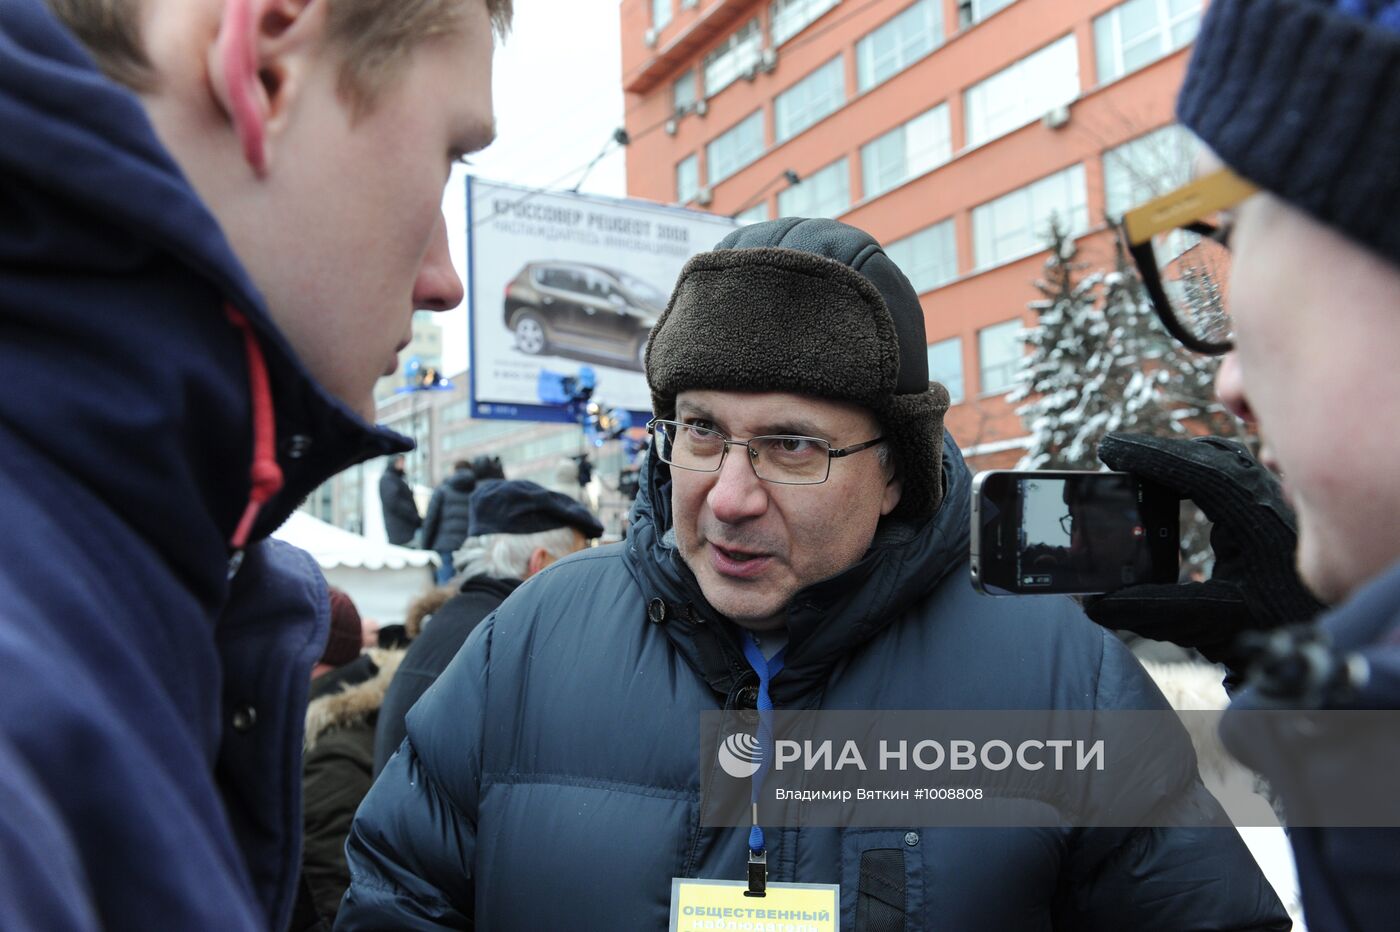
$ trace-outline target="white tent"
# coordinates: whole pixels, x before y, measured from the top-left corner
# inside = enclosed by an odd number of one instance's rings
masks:
[[[345,591],[355,603],[362,616],[376,620],[382,625],[402,623],[408,604],[431,587],[433,570],[439,559],[435,553],[372,541],[329,524],[303,511],[296,511],[272,536],[308,551],[320,565],[329,583]]]

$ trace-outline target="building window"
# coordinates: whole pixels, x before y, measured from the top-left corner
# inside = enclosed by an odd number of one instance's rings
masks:
[[[1099,84],[1107,84],[1193,42],[1198,30],[1201,13],[1201,0],[1130,0],[1096,18],[1094,24]]]
[[[362,464],[340,474],[342,481],[339,488],[339,501],[334,509],[341,517],[340,525],[353,533],[363,533],[363,483],[366,465]]]
[[[1168,125],[1106,152],[1103,156],[1106,213],[1115,220],[1119,220],[1126,211],[1155,197],[1169,192],[1191,180],[1194,161],[1199,148],[1193,136],[1179,125]]]
[[[442,421],[449,422],[471,419],[471,403],[469,399],[453,403],[443,408],[441,414]]]
[[[757,159],[764,151],[763,113],[760,109],[706,145],[708,182],[713,186]]]
[[[980,329],[978,335],[980,392],[985,395],[1003,392],[1012,388],[1024,354],[1024,342],[1021,336],[1023,325],[1019,318]]]
[[[1071,237],[1087,232],[1089,226],[1084,165],[1075,165],[977,207],[972,212],[975,268],[981,270],[1046,249],[1050,221],[1053,215]]]
[[[673,105],[675,113],[681,113],[687,111],[696,103],[697,97],[696,76],[694,70],[689,70],[673,83]]]
[[[917,292],[922,293],[941,286],[957,277],[957,255],[953,220],[949,219],[888,244],[884,251],[909,279]]]
[[[962,402],[964,394],[961,337],[954,337],[929,345],[927,349],[928,374],[929,380],[938,382],[946,387],[953,403]]]
[[[1080,92],[1076,37],[1071,34],[1037,51],[973,86],[965,92],[967,146],[975,146],[1003,135],[1041,117],[1051,109],[1071,103]]]
[[[743,225],[767,221],[769,217],[769,206],[766,199],[759,203],[735,215],[733,219]]]
[[[856,47],[857,59],[858,90],[863,93],[900,72],[941,44],[943,39],[940,5],[931,0],[918,0],[914,4],[859,40]]]
[[[444,434],[441,448],[446,451],[482,445],[508,437],[524,429],[519,422],[484,420],[473,420],[467,425]]]
[[[698,157],[692,154],[677,164],[676,169],[676,203],[683,205],[693,200],[699,189],[699,178]]]
[[[715,49],[705,56],[703,68],[704,72],[705,95],[712,96],[717,94],[744,73],[757,67],[761,55],[762,36],[759,20],[755,17],[739,29]]]
[[[777,142],[782,142],[798,134],[842,106],[845,101],[843,58],[838,56],[777,96],[774,102],[775,134]]]
[[[774,0],[771,5],[770,30],[773,47],[777,47],[800,32],[813,22],[838,4],[840,0]]]
[[[1014,2],[1014,0],[958,0],[959,23],[961,28],[966,28],[983,20]]]
[[[865,197],[871,198],[890,190],[946,162],[951,156],[951,139],[947,104],[941,104],[862,147],[861,154]]]
[[[658,33],[670,23],[672,18],[672,0],[652,0],[652,26]]]
[[[804,178],[799,184],[788,187],[778,194],[778,206],[780,217],[816,217],[833,218],[847,209],[850,204],[849,173],[848,159],[843,158]]]

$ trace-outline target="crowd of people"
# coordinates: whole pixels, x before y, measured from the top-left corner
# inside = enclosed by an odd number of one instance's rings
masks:
[[[425,515],[420,514],[414,494],[405,472],[405,456],[396,456],[390,461],[380,478],[379,491],[386,537],[390,543],[402,546],[416,546],[435,552],[439,558],[436,573],[436,582],[443,585],[453,577],[453,556],[468,536],[471,500],[478,486],[504,479],[504,470],[498,457],[483,454],[472,460],[456,460],[450,475],[433,490]]]
[[[446,555],[447,580],[416,600],[403,627],[406,644],[390,641],[381,630],[373,639],[349,595],[337,589],[329,589],[330,629],[325,649],[311,674],[310,702],[306,713],[303,782],[303,882],[290,930],[313,930],[334,918],[351,879],[344,851],[353,816],[376,776],[404,739],[406,713],[444,670],[475,627],[525,581],[555,561],[579,550],[602,534],[602,526],[589,510],[574,500],[529,481],[486,481],[470,497],[460,549]]]
[[[1393,710],[1400,701],[1400,490],[1390,468],[1400,375],[1383,350],[1400,343],[1400,8],[1396,0],[1212,0],[1199,30],[1177,116],[1204,143],[1196,181],[1130,214],[1124,225],[1163,325],[1198,351],[1221,354],[1219,397],[1263,438],[1259,459],[1233,442],[1110,435],[1099,456],[1197,503],[1214,523],[1215,571],[1205,582],[1130,587],[1089,601],[981,597],[968,584],[969,470],[943,423],[949,392],[928,377],[923,308],[909,280],[870,235],[834,220],[787,218],[742,227],[687,262],[644,353],[655,418],[626,541],[590,548],[602,527],[572,499],[461,462],[421,518],[401,471],[409,440],[374,424],[373,386],[406,343],[412,314],[461,302],[439,202],[451,162],[492,140],[492,47],[510,27],[511,0],[2,0],[0,17],[0,479],[0,918],[7,929],[665,929],[676,879],[722,880],[774,898],[792,884],[840,885],[834,929],[1288,929],[1283,903],[1201,779],[1184,730],[1170,768],[1154,775],[1155,824],[1100,827],[705,825],[699,813],[717,763],[699,756],[698,720],[709,711],[930,709],[1168,710],[1164,696],[1113,632],[1123,629],[1192,649],[1218,664],[1234,699],[1220,730],[1225,746],[1272,785],[1286,816],[1373,759],[1377,733],[1346,742],[1318,727],[1250,728],[1252,710]],[[376,457],[392,462],[380,482],[390,539],[439,551],[441,585],[420,607],[408,648],[366,639],[367,623],[306,554],[268,536],[327,477]],[[1313,930],[1389,929],[1400,903],[1400,827],[1292,827],[1305,920]],[[1178,227],[1230,247],[1229,329],[1196,336],[1152,274],[1151,238]]]

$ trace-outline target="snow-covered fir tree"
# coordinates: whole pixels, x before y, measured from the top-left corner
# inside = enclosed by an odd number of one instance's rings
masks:
[[[1102,274],[1085,274],[1086,264],[1076,261],[1076,246],[1056,218],[1051,221],[1050,238],[1051,253],[1046,262],[1045,277],[1035,283],[1042,297],[1028,305],[1038,314],[1038,324],[1025,332],[1023,338],[1032,351],[1024,359],[1008,401],[1017,402],[1036,396],[1016,409],[1030,433],[1030,446],[1017,468],[1093,468],[1084,465],[1094,446],[1084,445],[1084,439],[1097,440],[1083,429],[1086,422],[1097,422],[1097,411],[1104,386],[1102,364],[1108,357],[1099,351],[1106,341],[1108,322],[1097,304],[1103,278]]]

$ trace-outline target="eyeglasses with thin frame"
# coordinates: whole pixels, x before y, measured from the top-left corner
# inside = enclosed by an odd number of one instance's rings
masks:
[[[721,469],[730,446],[742,446],[747,449],[751,466],[759,480],[778,484],[799,485],[819,485],[828,479],[832,460],[855,454],[884,442],[883,436],[835,450],[825,439],[797,435],[763,435],[744,440],[732,439],[713,429],[671,420],[653,419],[646,428],[656,439],[656,448],[661,461],[678,468],[700,472],[715,472]]]
[[[1157,315],[1170,334],[1193,351],[1210,355],[1223,355],[1233,349],[1233,328],[1221,300],[1224,282],[1214,279],[1208,268],[1192,266],[1186,255],[1197,248],[1194,244],[1178,254],[1160,255],[1152,240],[1180,230],[1199,238],[1194,243],[1211,243],[1228,252],[1230,225],[1209,222],[1206,217],[1232,208],[1261,189],[1224,167],[1125,213],[1122,223],[1124,235]],[[1169,297],[1162,272],[1162,258],[1179,267],[1181,278],[1171,283],[1186,295],[1181,307]]]

